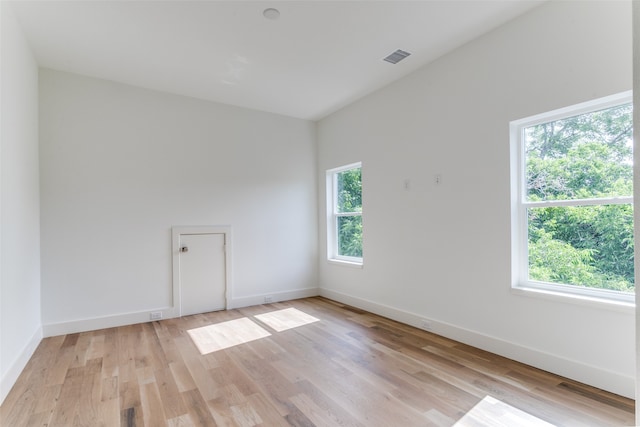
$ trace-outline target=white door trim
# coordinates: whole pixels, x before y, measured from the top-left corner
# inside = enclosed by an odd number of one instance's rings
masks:
[[[219,226],[172,226],[172,242],[173,274],[172,286],[173,288],[173,298],[172,305],[173,317],[179,317],[182,315],[181,300],[180,275],[180,235],[207,234],[225,234],[225,274],[226,290],[225,288],[226,309],[230,308],[232,297],[232,264],[231,260],[232,256],[232,251],[231,226],[227,225],[221,225]]]

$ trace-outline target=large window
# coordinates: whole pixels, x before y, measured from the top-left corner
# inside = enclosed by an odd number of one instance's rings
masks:
[[[597,298],[633,302],[635,289],[634,278],[632,115],[631,94],[623,94],[517,121],[511,124],[513,157],[514,209],[514,286]]]
[[[327,200],[328,216],[327,214],[328,259],[358,264],[362,264],[362,195],[361,164],[358,163],[327,171]]]

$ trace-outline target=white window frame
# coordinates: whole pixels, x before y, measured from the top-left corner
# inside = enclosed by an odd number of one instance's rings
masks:
[[[343,213],[337,212],[337,177],[339,173],[344,172],[348,170],[360,168],[362,171],[362,162],[357,162],[326,171],[327,218],[327,260],[332,263],[347,265],[358,267],[362,267],[363,263],[363,257],[355,257],[340,255],[338,249],[338,218],[349,216],[362,216],[363,212],[349,212]]]
[[[538,207],[598,205],[613,204],[633,204],[633,197],[617,197],[609,198],[561,200],[530,202],[526,200],[526,169],[524,129],[540,124],[627,104],[632,102],[632,91],[622,93],[586,102],[511,122],[510,127],[511,157],[511,202],[512,266],[512,289],[519,292],[542,294],[547,297],[569,298],[588,302],[620,304],[624,306],[635,306],[635,294],[611,290],[545,282],[530,280],[528,276],[528,224],[527,209]]]

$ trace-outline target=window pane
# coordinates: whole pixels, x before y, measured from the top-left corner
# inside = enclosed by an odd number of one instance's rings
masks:
[[[341,216],[337,218],[338,236],[338,255],[343,256],[358,257],[362,257],[362,217],[358,215],[356,216]]]
[[[361,178],[361,168],[356,168],[337,173],[337,213],[354,212],[362,212],[362,204],[361,195],[362,191]]]
[[[603,197],[632,196],[632,104],[627,104],[533,126],[524,129],[526,161],[526,197],[528,201],[582,199]]]
[[[633,228],[633,209],[631,204],[533,208],[528,208],[528,259],[530,280],[630,292],[634,292],[634,251]]]

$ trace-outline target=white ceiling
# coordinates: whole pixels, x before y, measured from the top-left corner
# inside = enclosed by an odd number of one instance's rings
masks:
[[[406,75],[427,63],[540,4],[540,0],[342,1],[189,1],[185,0],[163,1],[68,1],[12,1],[13,8],[40,66],[116,81],[146,88],[306,119],[316,120]],[[398,48],[413,54],[395,66],[381,59]],[[261,12],[268,7],[278,8],[282,16],[276,20],[267,20]]]

